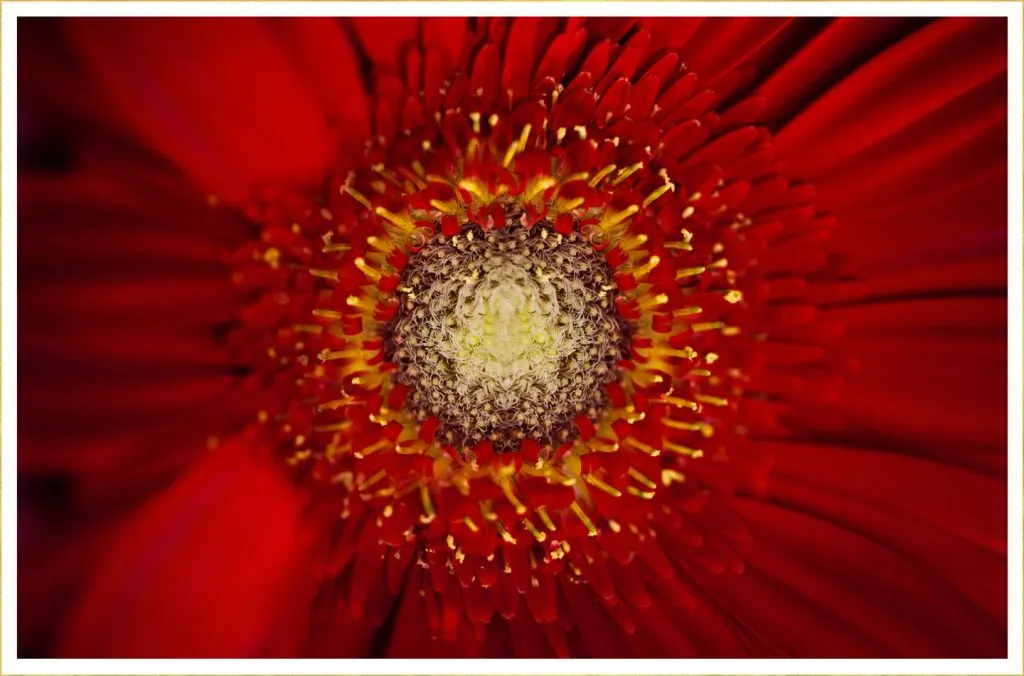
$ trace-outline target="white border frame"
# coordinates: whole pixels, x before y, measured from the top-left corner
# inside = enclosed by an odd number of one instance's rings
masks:
[[[427,2],[10,2],[0,4],[2,55],[2,208],[0,298],[3,330],[0,381],[2,460],[2,511],[6,516],[2,533],[2,634],[0,671],[9,674],[309,674],[334,673],[387,674],[551,674],[568,673],[615,674],[644,672],[654,674],[700,673],[793,674],[1024,674],[1022,655],[1022,458],[1022,307],[1022,213],[1022,146],[1022,4],[1018,2],[721,2]],[[1007,659],[869,659],[591,660],[390,660],[386,659],[320,660],[285,659],[269,660],[17,659],[17,596],[17,492],[16,477],[17,415],[17,230],[17,104],[17,16],[324,16],[467,15],[481,16],[530,15],[649,16],[1008,16],[1009,277],[1008,444],[1009,506],[1008,530],[1009,582],[1009,655]]]

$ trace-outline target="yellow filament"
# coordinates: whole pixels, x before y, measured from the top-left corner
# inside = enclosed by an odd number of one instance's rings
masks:
[[[635,487],[631,486],[627,488],[628,492],[633,495],[639,497],[643,499],[653,499],[655,495],[655,491],[641,491]]]
[[[454,215],[458,213],[458,205],[454,200],[444,201],[433,199],[428,203],[440,212],[450,215]]]
[[[373,208],[372,204],[365,196],[355,189],[350,186],[346,186],[342,185],[340,189],[340,193],[349,195],[367,209],[372,210]]]
[[[714,406],[723,407],[728,405],[728,400],[720,397],[705,395],[696,395],[695,398],[700,402],[709,404]]]
[[[346,298],[346,305],[353,307],[358,307],[364,310],[370,311],[373,310],[373,304],[368,302],[367,299],[353,295],[351,295]],[[340,319],[340,315],[336,318]]]
[[[471,531],[475,533],[479,532],[479,528],[477,524],[473,521],[471,517],[465,516],[463,520],[465,524]]]
[[[665,441],[664,446],[666,449],[678,454],[690,457],[698,458],[703,456],[702,450],[696,449],[672,442]]]
[[[414,225],[407,215],[403,215],[395,214],[382,207],[377,207],[374,211],[374,213],[395,225],[406,230],[414,230]]]
[[[391,445],[387,439],[382,439],[353,454],[358,458],[364,458],[383,450]]]
[[[615,164],[610,164],[601,169],[589,182],[590,187],[595,187],[617,168]]]
[[[695,402],[676,397],[667,396],[662,398],[666,403],[679,408],[686,408],[692,410],[697,410],[700,406]]]
[[[661,480],[663,485],[668,486],[675,482],[681,483],[685,481],[686,478],[684,474],[676,470],[670,469],[663,469],[661,473]]]
[[[652,490],[656,488],[656,484],[645,475],[634,468],[630,467],[628,474],[646,487]]]
[[[631,205],[628,207],[620,211],[607,213],[602,219],[602,226],[607,227],[613,227],[621,223],[639,211],[639,207],[635,205]]]
[[[517,514],[521,515],[526,513],[527,509],[518,498],[512,489],[511,480],[505,479],[500,484],[503,492],[506,498],[514,507]]]
[[[643,202],[643,207],[647,207],[663,195],[674,187],[670,182],[661,186],[648,195]]]
[[[724,322],[717,321],[719,322],[705,322],[692,324],[691,327],[694,332],[699,332],[711,330],[716,330],[724,328],[725,326]]]
[[[545,506],[540,506],[535,510],[537,514],[546,528],[550,531],[555,531],[556,527],[546,510]]]
[[[598,534],[598,530],[589,517],[575,500],[571,505],[571,509],[584,525],[587,528],[589,536],[594,537]]]
[[[608,484],[599,478],[591,474],[587,474],[584,478],[586,482],[608,494],[614,497],[621,497],[621,492],[614,487]]]
[[[333,271],[317,269],[310,269],[309,271],[312,276],[337,282],[339,279],[339,275],[337,272]]]
[[[420,518],[421,523],[429,523],[433,521],[436,516],[436,512],[430,496],[429,490],[426,484],[422,482],[419,486],[421,501],[424,513]]]
[[[656,255],[652,255],[646,263],[636,268],[634,272],[636,277],[643,277],[660,264],[660,257]]]
[[[314,309],[311,313],[315,316],[324,318],[328,319],[339,320],[342,318],[342,314],[336,311],[327,309]]]
[[[382,275],[378,270],[368,265],[362,257],[358,257],[354,261],[355,266],[366,275],[375,281],[379,281]]]
[[[666,294],[659,294],[655,296],[645,296],[644,300],[640,301],[638,305],[641,309],[646,310],[667,303],[669,299]]]
[[[631,165],[620,170],[616,177],[612,183],[613,186],[617,186],[642,168],[644,163],[638,162]]]
[[[678,281],[685,278],[699,275],[705,272],[706,268],[703,266],[696,266],[698,267],[684,268],[677,271],[675,278]]]
[[[495,519],[494,525],[499,534],[505,542],[512,544],[517,544],[516,540],[505,528],[503,524],[499,521]]]
[[[653,457],[658,457],[661,451],[645,443],[633,438],[628,438],[624,443],[633,447]]]
[[[546,534],[538,530],[528,518],[522,521],[523,527],[539,542],[544,542],[546,539]]]
[[[382,469],[358,485],[359,490],[362,491],[374,485],[386,477],[386,471]]]

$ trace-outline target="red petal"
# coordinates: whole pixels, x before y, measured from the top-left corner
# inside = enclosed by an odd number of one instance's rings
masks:
[[[310,538],[300,522],[304,500],[279,474],[278,468],[257,458],[258,452],[237,441],[205,456],[179,481],[129,520],[111,545],[87,591],[75,611],[57,652],[64,657],[254,657],[265,654],[275,633],[288,631],[289,623],[282,623],[279,611],[291,605],[293,594],[312,594],[309,575]]]
[[[231,200],[246,196],[256,181],[282,179],[300,183],[318,180],[334,149],[327,113],[316,95],[305,87],[302,74],[293,67],[290,51],[266,21],[246,18],[202,19],[96,19],[69,23],[77,46],[88,68],[111,100],[112,112],[151,148],[173,159],[203,186]],[[353,82],[353,76],[343,68],[339,82]],[[360,97],[348,105],[359,110]],[[362,128],[345,129],[362,136]]]

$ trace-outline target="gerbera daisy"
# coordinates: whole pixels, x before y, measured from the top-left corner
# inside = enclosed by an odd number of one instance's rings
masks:
[[[21,656],[596,656],[999,657],[1006,655],[1006,20],[1000,19],[451,18],[22,20],[19,26],[19,636]]]

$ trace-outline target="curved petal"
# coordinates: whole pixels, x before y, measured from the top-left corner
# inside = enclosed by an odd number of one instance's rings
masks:
[[[280,474],[279,470],[243,441],[229,443],[199,460],[183,478],[128,520],[110,544],[93,579],[71,616],[57,653],[65,657],[252,657],[264,655],[282,642],[280,634],[295,621],[282,622],[280,612],[294,602],[293,594],[308,593],[310,538],[301,519],[305,500]]]
[[[915,121],[1006,69],[1006,25],[1003,19],[951,18],[936,21],[870,61],[807,108],[780,131],[776,139],[776,146],[781,154],[789,158],[796,173],[812,181],[823,171]],[[967,52],[972,58],[961,58]]]
[[[148,147],[174,160],[205,189],[231,200],[246,198],[255,182],[281,180],[297,183],[316,182],[334,153],[338,131],[362,142],[369,130],[364,94],[353,71],[357,67],[333,29],[314,30],[310,23],[300,37],[305,47],[293,57],[294,34],[283,40],[269,21],[251,18],[153,19],[73,19],[66,24],[79,54],[96,83],[97,93],[109,99],[109,113],[124,122]],[[325,79],[319,58],[340,58],[330,63],[337,70],[334,80]],[[338,105],[337,91],[347,95],[347,106],[331,111],[323,103]],[[343,115],[344,126],[336,128],[329,124],[331,114]],[[310,87],[311,83],[331,91],[322,96]],[[321,66],[312,71],[310,61]]]

